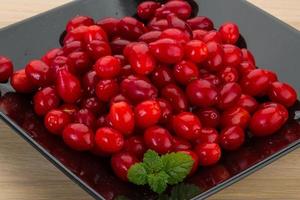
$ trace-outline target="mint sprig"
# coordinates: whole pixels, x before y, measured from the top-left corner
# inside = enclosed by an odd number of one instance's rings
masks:
[[[184,153],[179,152],[175,153],[171,153],[160,156],[156,152],[152,150],[148,150],[144,155],[143,162],[137,163],[130,168],[128,172],[128,180],[133,183],[137,185],[144,185],[148,184],[153,191],[160,194],[165,191],[168,185],[173,185],[183,181],[186,176],[188,175],[193,165],[193,159],[188,155]]]

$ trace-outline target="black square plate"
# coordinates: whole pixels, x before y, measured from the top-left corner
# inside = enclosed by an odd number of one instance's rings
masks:
[[[34,115],[30,101],[31,97],[17,94],[12,91],[11,87],[7,84],[1,86],[2,96],[0,102],[0,116],[18,133],[68,176],[97,199],[157,199],[157,196],[144,187],[137,187],[128,183],[122,182],[115,177],[110,169],[108,160],[93,156],[87,153],[81,153],[75,152],[66,147],[60,139],[47,133],[42,124],[42,120]],[[245,1],[229,0],[197,0],[198,7],[194,7],[198,14],[208,16],[214,20],[217,25],[225,21],[235,21],[239,26],[242,34],[246,40],[248,48],[254,53],[259,66],[276,71],[279,76],[280,80],[287,82],[294,86],[299,94],[300,88],[300,82],[299,78],[300,72],[299,60],[300,44],[300,35],[298,31],[250,4]],[[190,194],[189,198],[203,199],[237,181],[294,149],[298,148],[300,144],[300,105],[296,104],[290,111],[290,117],[286,126],[276,134],[270,137],[257,139],[253,138],[248,140],[246,144],[238,151],[225,154],[220,163],[212,167],[200,169],[198,173],[178,186],[169,189],[168,193],[160,197],[168,200],[167,195],[174,194],[179,197],[185,193]],[[48,49],[59,46],[58,39],[68,19],[76,15],[89,15],[97,19],[109,16],[121,17],[127,15],[133,16],[138,0],[79,0],[18,23],[0,30],[0,54],[8,56],[13,59],[16,68],[22,68],[28,60],[40,57]]]

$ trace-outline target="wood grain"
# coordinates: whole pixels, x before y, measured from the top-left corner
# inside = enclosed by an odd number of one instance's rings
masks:
[[[2,122],[0,123],[0,200],[51,200],[55,199],[66,200],[88,200],[92,198],[59,171],[13,131]],[[211,200],[283,200],[281,199],[295,200],[300,199],[300,194],[299,190],[300,184],[300,150],[297,150],[250,176],[209,198]],[[39,0],[0,0],[0,28],[45,11],[70,1],[71,0],[53,0],[49,1]],[[275,16],[300,30],[300,0],[274,0],[270,1],[262,0],[249,0],[251,2]]]

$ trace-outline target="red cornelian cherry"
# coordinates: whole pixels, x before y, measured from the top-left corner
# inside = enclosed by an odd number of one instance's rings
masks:
[[[266,103],[261,103],[263,104],[259,105],[258,110],[272,107],[277,109],[279,113],[283,118],[284,120],[288,120],[289,114],[287,109],[282,105],[278,103],[272,102],[264,102]]]
[[[105,56],[99,59],[98,59],[94,66],[94,68],[99,78],[100,77],[102,79],[110,79],[114,78],[120,74],[121,69],[121,65],[120,60],[112,56]]]
[[[80,81],[73,75],[67,71],[65,70],[60,70],[58,73],[58,75],[56,83],[56,88],[59,95],[64,102],[69,103],[74,103],[78,101],[82,94],[81,89]]]
[[[107,79],[103,80],[100,80],[96,86],[96,94],[99,99],[99,100],[107,102],[109,102],[111,98],[118,94],[119,92],[119,86],[116,80],[112,79]]]
[[[178,113],[179,112],[183,111],[187,111],[189,106],[188,103],[188,101],[183,91],[177,85],[173,84],[169,84],[162,88],[161,93],[162,98],[163,98],[170,102],[174,111]]]
[[[144,155],[144,154],[147,150],[147,149],[146,145],[142,136],[133,136],[125,140],[125,141],[123,150],[128,152],[134,155],[139,159],[142,159]]]
[[[160,17],[158,18],[163,18],[167,17],[170,13],[174,13],[175,15],[181,19],[185,20],[189,18],[191,16],[192,10],[192,9],[189,3],[184,1],[173,0],[175,1],[170,1],[165,4],[160,8],[156,10],[156,12],[155,16]]]
[[[128,152],[119,152],[121,153],[114,154],[111,159],[111,166],[114,172],[120,179],[124,181],[128,181],[127,173],[131,166],[138,162],[139,161],[135,156]]]
[[[121,19],[118,25],[118,31],[121,37],[125,39],[132,40],[137,40],[140,36],[146,32],[146,28],[143,23],[132,17],[125,17]]]
[[[71,148],[78,151],[83,151],[90,150],[93,148],[94,144],[94,134],[86,125],[77,123],[73,123],[66,126],[63,131],[63,139],[66,144]]]
[[[69,55],[71,53],[79,51],[83,51],[84,47],[84,45],[82,41],[73,41],[65,44],[64,45],[62,49],[64,53],[64,55]]]
[[[181,61],[181,62],[175,65],[173,69],[173,73],[176,81],[181,84],[183,85],[187,85],[190,82],[194,80],[199,78],[199,72],[198,68],[193,62],[187,61]]]
[[[12,61],[8,58],[0,55],[0,83],[6,83],[13,73],[13,65]]]
[[[152,126],[156,124],[157,124],[161,117],[161,111],[160,106],[158,102],[154,100],[149,100],[140,103],[136,106],[134,110],[135,116],[135,122],[138,127],[145,128]]]
[[[108,127],[101,127],[103,128],[99,128],[96,132],[95,139],[95,144],[99,149],[105,153],[109,153],[110,154],[118,152],[123,148],[124,144],[124,139],[122,134],[118,131]]]
[[[220,91],[218,102],[218,107],[223,110],[225,110],[231,107],[236,105],[236,104],[239,100],[242,91],[240,85],[234,82],[232,83],[228,83],[223,86]]]
[[[110,108],[110,111],[108,117],[111,123],[113,128],[119,131],[123,134],[125,135],[129,135],[132,134],[134,129],[135,125],[134,113],[131,107],[128,103],[124,102],[116,102],[118,103],[113,103]]]
[[[209,166],[217,163],[221,157],[221,149],[219,145],[215,143],[201,143],[203,144],[198,144],[195,149],[195,153],[198,155],[199,161],[199,165],[204,166]]]
[[[251,117],[248,111],[245,109],[241,107],[235,107],[231,108],[222,113],[221,118],[221,126],[224,127],[234,126],[238,126],[244,129],[247,127]]]
[[[89,110],[85,108],[83,108],[79,110],[75,113],[74,118],[74,120],[76,123],[80,123],[85,125],[89,127],[91,130],[95,130],[94,129],[96,125],[96,118],[94,114],[94,113]]]
[[[85,73],[90,70],[91,64],[91,60],[89,55],[88,54],[88,53],[81,51],[77,51],[79,52],[73,52],[68,55],[68,59],[71,66],[70,69],[71,72],[77,75],[81,75],[81,74]]]
[[[81,102],[81,108],[85,108],[89,110],[95,114],[99,114],[104,108],[104,106],[103,102],[99,101],[97,97],[93,96],[89,97],[87,97],[82,99]]]
[[[242,94],[238,102],[237,101],[237,106],[240,107],[244,108],[245,109],[250,113],[251,113],[255,112],[258,107],[258,102],[253,97],[248,95]]]
[[[63,42],[64,45],[70,42],[77,41],[84,41],[84,38],[85,32],[86,34],[89,29],[89,26],[88,26],[83,25],[79,26],[67,32],[66,36],[64,37]]]
[[[238,40],[240,36],[239,28],[238,27],[235,23],[229,22],[222,24],[220,28],[219,29],[220,35],[221,33],[223,43],[230,44],[235,44]]]
[[[201,40],[202,41],[204,37],[204,36],[209,32],[202,29],[197,29],[192,31],[192,37],[193,35],[192,39],[195,40]]]
[[[172,144],[173,148],[172,146],[173,149],[171,149],[175,152],[185,150],[189,150],[193,147],[192,146],[189,141],[182,138],[181,137],[173,136],[173,142],[172,140],[173,146]]]
[[[222,42],[222,37],[220,33],[217,31],[213,30],[208,32],[203,36],[202,41],[206,43],[213,41],[221,44]]]
[[[282,127],[285,122],[286,122],[287,118],[286,116],[282,114],[282,112],[287,113],[287,111],[283,106],[279,108],[279,107],[270,106],[268,107],[262,108],[258,110],[254,113],[252,117],[249,125],[251,133],[255,136],[266,136],[274,134],[277,131]]]
[[[30,93],[34,91],[35,87],[31,81],[29,79],[26,74],[24,69],[16,71],[12,74],[10,82],[11,86],[15,89],[16,92],[23,93]]]
[[[156,67],[152,73],[152,79],[151,79],[153,83],[157,88],[161,88],[169,84],[174,82],[174,79],[172,71],[170,68],[170,67],[163,65]]]
[[[192,158],[193,162],[193,165],[191,170],[189,174],[189,176],[193,175],[197,170],[199,165],[199,160],[198,156],[194,151],[188,150],[179,150],[181,151],[177,151],[188,155]]]
[[[62,133],[62,132],[67,125],[71,123],[71,118],[68,114],[63,111],[56,109],[49,111],[46,115],[44,119],[44,124],[48,131],[53,134],[57,135],[61,135]]]
[[[160,7],[160,3],[153,1],[145,1],[141,3],[140,3],[137,8],[137,14],[141,19],[148,20],[152,19],[154,17],[156,9]]]
[[[48,65],[51,66],[52,63],[54,59],[58,56],[62,56],[64,53],[64,51],[60,48],[56,48],[52,49],[45,53],[43,57],[40,59]]]
[[[209,143],[219,143],[219,136],[218,131],[214,128],[205,128],[205,127],[201,129],[201,132],[199,136],[196,140],[195,142],[196,144]]]
[[[69,21],[68,22],[66,27],[66,31],[68,32],[80,26],[90,26],[95,24],[93,23],[95,23],[93,19],[87,16],[77,16],[73,18]]]
[[[248,49],[243,48],[241,49],[242,53],[242,58],[243,62],[248,62],[254,65],[255,67],[256,63],[255,59],[253,55]]]
[[[216,104],[218,100],[218,91],[213,84],[212,84],[208,81],[200,79],[192,81],[186,88],[186,93],[191,103],[194,105],[202,107],[207,107],[212,106]]]
[[[34,110],[37,115],[42,116],[43,116],[49,112],[49,111],[58,107],[60,102],[60,99],[55,89],[51,87],[46,87],[39,91],[34,95],[33,100]]]
[[[192,18],[187,20],[187,22],[192,29],[194,30],[199,29],[209,31],[214,29],[214,25],[212,21],[212,20],[207,17],[203,16],[198,16],[194,18]]]
[[[235,150],[237,149],[244,143],[245,139],[245,135],[244,131],[241,127],[237,126],[228,126],[228,127],[222,130],[220,136],[220,144],[223,149],[228,150]]]
[[[181,30],[176,28],[168,28],[170,29],[166,29],[161,33],[159,38],[161,39],[166,38],[174,39],[175,40],[182,44],[183,44],[187,43],[190,39],[190,36]]]
[[[104,56],[111,55],[112,51],[110,46],[106,41],[94,40],[87,43],[86,48],[86,49],[88,53],[94,60],[98,60],[99,58]]]
[[[254,65],[250,62],[243,61],[237,68],[238,71],[241,76],[242,77],[246,76],[248,73],[257,68],[256,67],[255,65]]]
[[[223,45],[224,54],[223,55],[223,64],[227,66],[234,67],[239,66],[239,65],[242,61],[242,53],[240,49],[236,46],[230,44],[227,44]]]
[[[162,34],[162,32],[157,30],[152,30],[154,31],[150,31],[145,33],[139,37],[138,41],[142,42],[149,43],[153,42],[159,39],[161,34]]]
[[[106,33],[100,26],[96,25],[91,25],[93,26],[89,26],[86,32],[85,31],[83,38],[84,36],[84,42],[87,43],[88,43],[94,40],[107,41],[108,41],[108,38]]]
[[[181,61],[184,55],[184,49],[180,43],[175,40],[167,38],[163,39],[160,39],[156,41],[149,44],[150,49],[153,55],[161,62],[169,64],[173,64],[177,63]]]
[[[151,31],[162,31],[168,28],[169,28],[169,24],[167,20],[165,19],[159,19],[156,17],[155,17],[148,23],[147,28]]]
[[[71,64],[69,58],[65,56],[57,56],[52,62],[51,67],[50,65],[51,75],[54,82],[57,79],[58,73],[60,70],[66,70],[70,72],[71,72]]]
[[[285,106],[285,107],[289,107],[293,105],[294,105],[297,100],[297,94],[294,88],[289,85],[285,83],[279,82],[273,82],[270,87],[268,95],[271,100],[275,102],[279,103]]]
[[[224,51],[222,45],[216,42],[212,41],[206,44],[208,52],[208,57],[204,65],[209,71],[218,71],[223,68],[223,59]]]
[[[209,54],[208,49],[205,43],[199,40],[190,40],[185,46],[185,55],[186,59],[196,63],[201,63],[207,59]]]
[[[221,80],[223,83],[238,82],[239,78],[239,74],[236,68],[232,67],[226,67],[219,72],[219,76]]]
[[[201,130],[202,126],[200,121],[198,117],[192,113],[188,112],[182,112],[174,117],[172,121],[172,125],[175,132],[178,136],[184,138],[188,140],[193,140],[199,137]]]
[[[40,60],[34,60],[30,62],[26,65],[25,72],[27,76],[34,85],[41,86],[45,86],[50,84],[51,82],[51,74],[49,66],[47,64]]]
[[[202,123],[204,127],[208,127],[215,128],[219,125],[220,119],[220,115],[219,111],[214,108],[209,108],[203,108],[201,109],[196,113]]]
[[[118,24],[120,20],[116,18],[112,17],[106,17],[108,18],[104,18],[98,21],[97,20],[97,25],[99,25],[107,34],[107,36],[111,38],[112,37],[118,34]]]
[[[159,104],[161,112],[161,116],[160,117],[159,123],[164,124],[168,122],[170,120],[173,113],[173,109],[171,104],[166,100],[162,99],[157,99],[157,101]]]
[[[172,151],[172,137],[168,131],[168,130],[158,126],[153,126],[148,128],[147,128],[144,133],[144,140],[148,148],[149,148],[155,151],[160,154],[165,154]]]

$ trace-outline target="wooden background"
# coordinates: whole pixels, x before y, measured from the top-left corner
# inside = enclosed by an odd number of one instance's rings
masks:
[[[2,122],[0,124],[0,200],[52,200],[56,199],[63,200],[88,200],[92,199],[91,197],[59,171],[28,144]],[[300,200],[300,148],[268,166],[220,192],[209,199],[212,200],[253,200],[257,199],[266,200]],[[31,16],[45,11],[70,1],[71,0],[0,0],[0,28]],[[249,1],[300,30],[300,0],[249,0]]]

